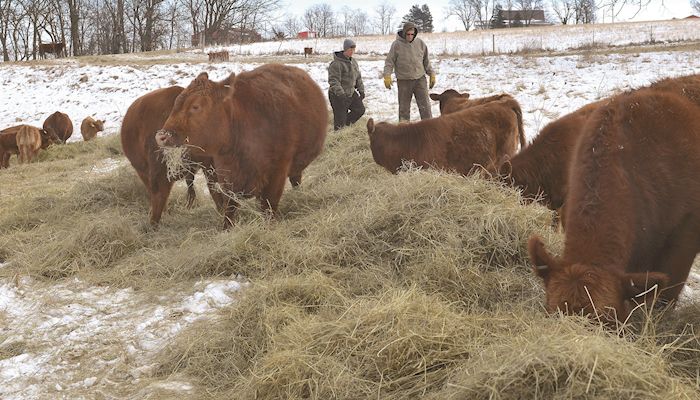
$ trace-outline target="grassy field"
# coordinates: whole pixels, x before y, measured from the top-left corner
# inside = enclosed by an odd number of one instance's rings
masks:
[[[530,270],[526,248],[527,238],[537,232],[556,250],[561,249],[562,235],[551,227],[552,213],[540,205],[523,203],[519,193],[486,179],[410,169],[393,176],[373,162],[363,121],[329,137],[323,154],[306,171],[301,187],[286,190],[281,202],[279,219],[269,220],[258,211],[256,201],[244,202],[235,227],[221,232],[221,217],[198,180],[198,205],[187,210],[184,185],[176,185],[160,227],[149,226],[146,190],[122,154],[118,136],[51,147],[36,163],[0,170],[0,262],[0,277],[9,280],[28,275],[49,285],[78,279],[91,285],[130,288],[155,298],[205,278],[242,276],[251,283],[235,304],[181,332],[155,359],[156,367],[136,384],[115,384],[101,392],[121,398],[183,398],[151,384],[155,382],[184,381],[192,384],[187,398],[288,399],[695,399],[700,398],[700,343],[694,331],[700,319],[700,304],[691,302],[664,314],[639,313],[631,323],[611,332],[586,319],[544,314],[542,285]],[[19,354],[30,344],[20,342],[0,350],[0,360]],[[91,388],[72,394],[90,396]]]

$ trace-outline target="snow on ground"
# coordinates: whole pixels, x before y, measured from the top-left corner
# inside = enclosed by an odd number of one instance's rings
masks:
[[[241,285],[234,279],[201,282],[184,293],[173,293],[154,299],[128,289],[89,287],[78,280],[51,285],[26,279],[0,280],[0,348],[15,348],[17,355],[0,361],[0,399],[75,397],[79,394],[108,389],[124,383],[138,384],[140,376],[148,376],[152,355],[193,319],[211,316],[216,309],[233,301]],[[700,51],[660,51],[606,56],[589,54],[539,57],[497,55],[485,57],[460,57],[448,55],[482,53],[485,32],[462,37],[437,34],[423,36],[434,54],[444,54],[431,60],[437,72],[436,94],[451,88],[469,92],[476,97],[503,92],[510,93],[521,103],[527,136],[530,140],[549,122],[586,104],[620,91],[645,85],[665,77],[700,73]],[[106,120],[104,136],[117,133],[128,106],[138,97],[154,89],[175,84],[186,85],[201,71],[207,71],[212,79],[222,79],[230,74],[252,69],[259,65],[239,55],[233,62],[211,64],[203,62],[204,56],[194,52],[165,55],[130,55],[135,58],[159,58],[157,65],[83,65],[71,59],[54,64],[0,64],[0,129],[25,122],[39,127],[48,115],[58,110],[69,114],[76,129],[71,141],[82,140],[79,132],[80,120],[89,115]],[[552,29],[511,31],[508,42],[516,51],[525,44],[539,42],[541,47],[554,49],[579,47],[594,36],[598,42],[618,44],[643,42],[653,35],[659,40],[700,39],[700,22],[677,21],[672,24],[634,25],[607,31],[600,25],[593,27],[571,27],[558,31]],[[380,120],[397,121],[397,88],[385,89],[381,79],[383,64],[379,57],[367,57],[369,53],[385,54],[393,36],[357,39],[359,52],[357,56],[365,83],[367,116]],[[340,44],[339,40],[313,41],[317,51],[326,54],[298,64],[326,91],[328,55]],[[236,46],[239,54],[267,54],[288,51],[307,46],[310,40]],[[700,276],[696,266],[681,301],[697,301],[700,296]],[[126,161],[106,158],[91,168],[90,173],[108,173]],[[189,390],[186,382],[162,382],[159,388],[183,393]],[[78,364],[89,365],[94,372],[91,376],[77,376]],[[432,113],[437,116],[440,110],[435,102]],[[412,115],[414,119],[419,115],[414,104]],[[114,57],[123,62],[126,56]]]

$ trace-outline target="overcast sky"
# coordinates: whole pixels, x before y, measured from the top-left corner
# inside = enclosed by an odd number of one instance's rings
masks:
[[[642,10],[633,18],[633,14],[637,11],[639,7],[629,6],[614,20],[618,22],[631,20],[636,21],[682,18],[694,13],[688,0],[651,0],[651,3]],[[454,17],[447,18],[447,8],[450,0],[414,1],[387,0],[396,7],[395,18],[398,24],[402,17],[407,14],[413,4],[422,5],[427,3],[433,17],[433,24],[436,32],[462,30],[461,23]],[[383,0],[300,0],[293,1],[287,0],[287,6],[285,12],[301,17],[306,9],[315,4],[329,3],[335,12],[339,11],[345,6],[355,9],[362,9],[372,21],[376,16],[375,9]],[[610,22],[609,10],[604,14],[599,12],[599,22]],[[546,4],[550,0],[545,0]]]

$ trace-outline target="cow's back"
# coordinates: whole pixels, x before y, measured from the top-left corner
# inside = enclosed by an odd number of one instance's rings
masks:
[[[262,161],[272,158],[287,159],[291,162],[290,175],[303,170],[322,150],[328,128],[328,113],[325,98],[320,88],[305,71],[298,68],[277,64],[267,64],[248,72],[244,72],[236,76],[233,87],[234,114],[232,119],[239,129],[235,129],[236,140],[244,141],[248,151],[247,157],[253,160]]]
[[[43,125],[43,129],[56,135],[60,139],[64,142],[68,140],[71,136],[73,132],[73,125],[70,119],[66,114],[57,111],[52,114],[44,121]]]
[[[176,98],[184,89],[178,85],[166,88],[158,89],[140,97],[133,102],[127,110],[121,126],[121,141],[124,154],[147,186],[149,185],[147,178],[149,159],[149,152],[155,153],[157,146],[155,140],[155,132],[162,128],[171,111]]]
[[[41,136],[38,128],[33,127],[28,125],[22,125],[17,132],[16,137],[17,147],[25,147],[29,149],[34,152],[38,150],[41,146]]]

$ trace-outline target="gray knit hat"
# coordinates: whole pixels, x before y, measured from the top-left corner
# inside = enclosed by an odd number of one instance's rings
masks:
[[[355,42],[352,40],[348,38],[349,39],[345,39],[343,43],[343,49],[344,51],[350,48],[355,48],[356,46]]]

